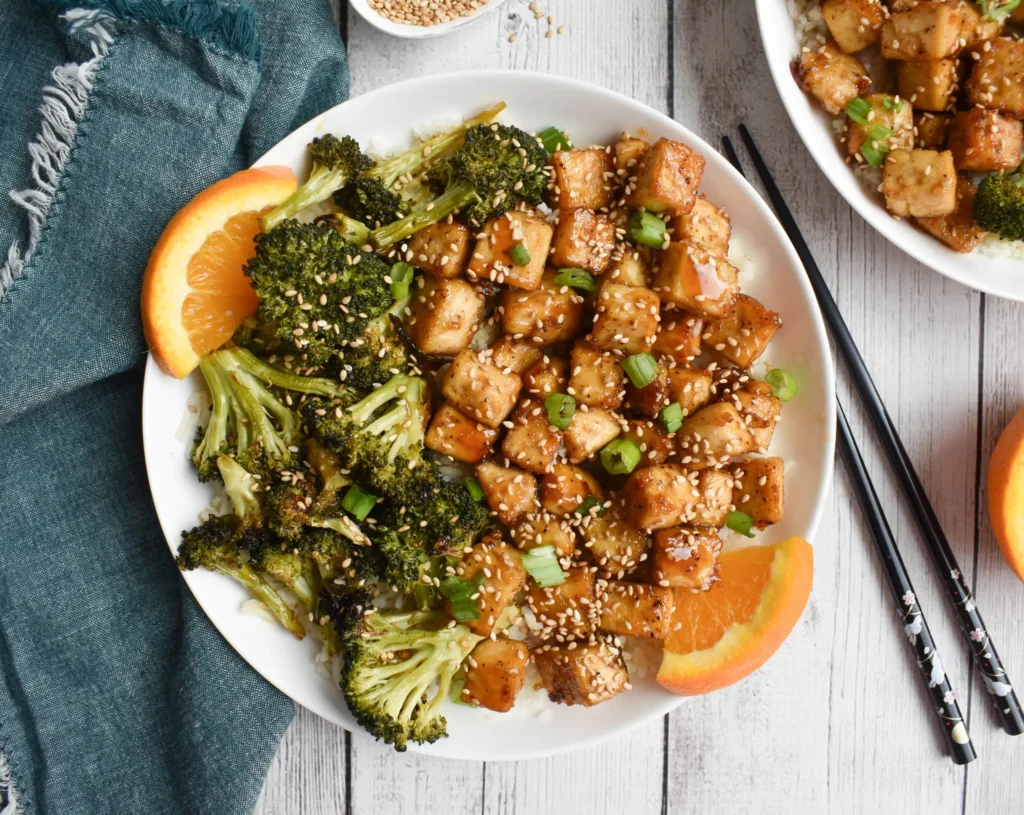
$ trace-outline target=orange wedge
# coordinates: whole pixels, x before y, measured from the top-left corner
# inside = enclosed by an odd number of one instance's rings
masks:
[[[987,481],[989,516],[994,535],[1004,558],[1020,579],[1024,580],[1024,480],[1024,407],[1017,412],[1000,436],[989,459]]]
[[[163,371],[181,379],[194,369],[201,358],[227,341],[245,318],[255,311],[258,300],[241,268],[254,253],[254,237],[259,231],[259,217],[294,193],[298,185],[294,173],[287,167],[266,167],[241,171],[204,189],[172,218],[152,251],[144,278],[141,303],[144,332],[150,349]]]
[[[671,632],[666,642],[657,680],[669,690],[680,695],[699,695],[728,686],[752,673],[773,655],[792,631],[808,600],[813,576],[813,549],[803,538],[794,537],[770,546],[753,546],[723,554],[719,559],[719,580],[707,593],[676,589]]]

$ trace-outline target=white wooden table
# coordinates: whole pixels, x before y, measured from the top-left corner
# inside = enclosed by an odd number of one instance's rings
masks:
[[[947,665],[980,757],[966,769],[956,767],[941,753],[941,744],[844,472],[840,467],[816,543],[816,576],[810,604],[790,639],[765,669],[730,689],[690,701],[662,721],[638,729],[619,741],[559,758],[498,764],[468,763],[397,754],[362,735],[347,733],[300,709],[278,751],[256,810],[259,815],[409,814],[742,813],[1012,813],[1024,811],[1024,738],[1013,740],[999,729],[941,597],[909,516],[841,370],[838,384]],[[349,46],[353,95],[421,74],[485,67],[542,71],[583,79],[624,93],[674,117],[715,145],[742,120],[751,126],[839,302],[941,519],[1019,691],[1024,691],[1024,587],[1003,564],[989,530],[984,493],[984,466],[999,431],[1024,399],[1024,306],[981,295],[939,277],[889,245],[844,204],[806,153],[778,100],[761,50],[752,2],[712,0],[541,0],[541,8],[568,31],[546,39],[547,20],[535,20],[525,0],[510,0],[500,11],[451,36],[419,42],[389,38],[342,8],[341,25]]]

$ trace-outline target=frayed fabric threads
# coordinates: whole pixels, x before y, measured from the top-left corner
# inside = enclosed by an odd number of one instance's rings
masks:
[[[16,794],[12,780],[12,771],[4,753],[0,752],[0,815],[22,815],[22,810],[18,803]]]

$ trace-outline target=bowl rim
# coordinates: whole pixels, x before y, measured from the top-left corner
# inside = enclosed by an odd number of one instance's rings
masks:
[[[355,9],[359,16],[373,27],[385,33],[398,38],[419,40],[439,37],[462,28],[483,18],[507,2],[507,0],[488,0],[472,14],[460,17],[445,23],[441,23],[431,26],[406,25],[392,22],[370,8],[367,0],[347,0],[349,6]]]

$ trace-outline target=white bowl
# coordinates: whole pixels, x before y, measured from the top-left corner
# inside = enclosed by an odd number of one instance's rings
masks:
[[[707,163],[701,189],[731,216],[736,243],[748,246],[761,271],[744,289],[779,311],[786,323],[766,352],[773,364],[792,373],[802,385],[798,397],[787,404],[771,452],[794,463],[788,473],[785,520],[758,537],[765,544],[797,534],[812,540],[821,515],[833,467],[834,426],[834,373],[822,319],[798,258],[777,221],[749,184],[720,156],[687,129],[643,105],[612,92],[577,81],[525,72],[478,71],[424,77],[383,88],[335,107],[302,126],[262,157],[256,165],[287,165],[301,173],[306,165],[306,146],[313,136],[327,131],[350,134],[363,143],[405,143],[411,138],[411,127],[443,116],[468,116],[503,99],[509,105],[503,119],[532,131],[557,123],[580,144],[611,141],[624,129],[683,140],[705,156]],[[535,693],[536,704],[523,698],[513,711],[503,715],[448,705],[449,737],[432,746],[409,748],[434,755],[477,760],[519,759],[559,753],[604,740],[671,710],[684,701],[661,688],[651,676],[636,681],[634,689],[592,709],[554,705]],[[246,595],[234,582],[214,573],[196,571],[183,574],[198,601],[225,638],[260,674],[293,699],[331,722],[358,730],[336,686],[320,675],[311,661],[319,649],[313,636],[300,643],[279,627],[238,611]],[[147,366],[143,407],[144,447],[155,507],[171,550],[175,552],[182,530],[193,526],[211,494],[208,487],[198,483],[187,456],[193,431],[182,426],[187,401],[202,385],[198,372],[183,382],[163,374],[151,358]]]
[[[762,43],[773,79],[788,114],[805,145],[831,184],[864,219],[888,240],[920,262],[943,275],[971,288],[1015,300],[1024,300],[1024,261],[1007,257],[999,258],[983,255],[980,248],[969,254],[956,253],[935,238],[919,230],[904,220],[897,221],[886,212],[881,194],[865,186],[846,164],[832,128],[832,117],[799,88],[791,72],[791,61],[801,52],[794,23],[788,11],[786,0],[755,0]]]
[[[412,39],[423,39],[437,37],[456,30],[479,20],[502,5],[507,0],[489,0],[471,15],[460,17],[448,22],[430,26],[421,26],[396,23],[386,18],[369,6],[367,0],[349,0],[350,6],[355,9],[360,16],[375,28],[397,37]]]

